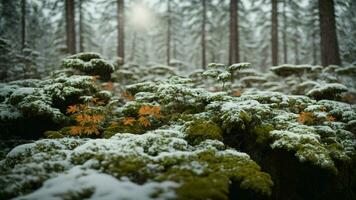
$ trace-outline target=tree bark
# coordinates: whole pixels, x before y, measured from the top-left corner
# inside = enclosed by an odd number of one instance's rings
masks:
[[[323,66],[334,65],[340,65],[341,63],[338,44],[337,37],[335,19],[334,1],[332,0],[319,0],[319,14],[320,26],[321,48],[321,62]]]
[[[124,5],[124,0],[117,0],[117,33],[118,31],[117,38],[118,45],[117,43],[117,56],[121,58],[124,63],[125,57],[125,32],[124,34],[125,22]]]
[[[271,41],[272,45],[271,44],[272,56],[272,65],[274,66],[278,65],[278,4],[278,0],[272,0],[272,24],[271,33],[272,37]]]
[[[21,49],[23,50],[26,46],[26,0],[21,0]]]
[[[167,0],[167,35],[166,58],[166,64],[169,65],[170,63],[170,58],[171,60],[170,56],[172,55],[170,55],[171,51],[170,53],[171,47],[171,15],[170,17],[171,11],[171,0]]]
[[[135,57],[136,51],[136,45],[137,33],[136,30],[133,34],[132,44],[131,48],[131,52],[130,61],[133,62]]]
[[[312,64],[315,65],[317,64],[317,52],[316,37],[317,34],[315,29],[313,26],[312,41],[312,58],[313,56]]]
[[[66,31],[67,41],[66,39],[67,47],[67,52],[70,54],[75,54],[76,52],[76,42],[75,23],[75,19],[74,0],[67,0],[65,1],[66,19]]]
[[[202,9],[203,19],[202,23],[201,38],[202,55],[202,68],[205,69],[206,67],[206,36],[206,29],[205,31],[206,23],[206,0],[202,0],[202,4],[203,10]]]
[[[284,57],[283,55],[285,65],[287,62],[288,64],[288,54],[287,37],[287,25],[286,8],[287,0],[284,0],[283,3],[283,51]]]
[[[230,0],[230,25],[229,52],[229,65],[233,64],[234,63],[238,63],[239,61],[239,42],[238,23],[238,0]]]
[[[82,8],[83,4],[83,0],[79,0],[79,50],[80,52],[84,52],[84,36],[83,15]]]

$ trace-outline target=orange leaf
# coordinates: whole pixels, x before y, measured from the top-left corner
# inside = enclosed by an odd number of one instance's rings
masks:
[[[71,135],[80,135],[82,133],[83,129],[83,127],[79,126],[71,126],[70,129],[70,131],[69,131]]]
[[[336,120],[336,118],[335,117],[331,115],[327,115],[326,119],[328,120],[326,121],[332,122]]]
[[[103,87],[106,91],[107,90],[112,91],[114,87],[114,86],[113,82],[110,81],[106,83]]]
[[[131,101],[135,100],[134,96],[129,93],[129,92],[126,91],[122,93],[122,97],[130,101]]]
[[[151,107],[151,115],[156,118],[159,119],[161,116],[161,112],[160,114],[161,109],[160,106],[155,106]]]
[[[92,98],[91,101],[94,105],[95,104],[98,102],[98,98]]]
[[[239,90],[237,90],[233,92],[233,96],[238,97],[242,96],[241,95],[241,91]]]
[[[101,122],[104,118],[104,116],[102,115],[93,115],[91,116],[91,120],[93,123],[97,123]]]
[[[92,121],[91,116],[84,114],[79,114],[81,115],[77,115],[75,118],[78,123],[82,126],[83,126],[87,123],[93,122]]]
[[[79,110],[77,106],[75,105],[71,106],[68,106],[67,111],[68,114],[72,114],[78,112]]]
[[[88,135],[95,134],[97,135],[100,134],[100,133],[97,126],[89,126],[87,127],[83,127],[83,133]]]
[[[80,109],[84,110],[88,109],[88,106],[84,104],[80,104]]]
[[[128,117],[124,119],[123,123],[124,125],[128,125],[133,126],[136,120],[132,117]]]
[[[151,114],[151,107],[146,105],[144,106],[142,106],[139,110],[139,114],[140,116],[149,115]]]
[[[99,75],[94,75],[96,76],[92,76],[92,80],[95,81],[101,78],[100,77]]]
[[[315,117],[313,113],[311,112],[301,112],[298,117],[298,122],[302,123],[303,124],[311,124],[315,121]]]
[[[146,127],[151,126],[151,125],[150,121],[146,118],[142,116],[141,117],[140,116],[138,120],[140,124]]]

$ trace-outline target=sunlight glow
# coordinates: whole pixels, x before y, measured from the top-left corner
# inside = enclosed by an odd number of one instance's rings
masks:
[[[132,6],[131,11],[129,15],[130,17],[130,21],[133,26],[138,29],[142,29],[146,28],[150,25],[151,25],[153,21],[153,17],[151,12],[150,11],[148,7],[141,3],[139,3]]]

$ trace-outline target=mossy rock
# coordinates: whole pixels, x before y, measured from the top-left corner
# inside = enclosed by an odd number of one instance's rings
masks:
[[[210,121],[200,120],[196,120],[189,124],[185,131],[187,135],[186,140],[190,143],[188,144],[196,145],[205,140],[209,139],[223,141],[223,136],[222,138],[223,133],[222,129],[215,123]]]
[[[62,62],[62,67],[67,68],[72,68],[80,71],[83,72],[88,75],[95,75],[100,76],[100,79],[106,81],[110,80],[111,76],[111,74],[114,70],[114,66],[112,64],[101,58],[100,54],[94,53],[88,52],[90,53],[82,53],[76,54],[64,59]]]
[[[75,54],[71,56],[67,57],[70,59],[79,59],[84,61],[87,62],[93,59],[101,58],[101,55],[99,53],[91,52],[83,52],[81,53]]]

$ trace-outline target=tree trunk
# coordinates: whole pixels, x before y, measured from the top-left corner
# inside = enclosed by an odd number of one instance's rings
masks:
[[[66,34],[67,38],[66,42],[67,44],[67,52],[70,54],[75,54],[76,52],[76,42],[75,23],[75,17],[74,4],[74,0],[67,0],[65,1],[66,19]]]
[[[21,32],[22,30],[21,35],[21,45],[22,51],[26,46],[26,0],[21,0]]]
[[[274,66],[278,65],[278,4],[278,0],[272,0],[272,29],[271,27],[272,43],[272,65]]]
[[[299,43],[298,38],[297,36],[294,41],[294,48],[295,60],[295,64],[298,65],[300,64],[299,53],[299,46],[298,41]]]
[[[83,5],[83,0],[79,0],[79,50],[80,52],[84,52],[84,36],[83,15],[82,9]]]
[[[312,64],[315,65],[317,64],[317,52],[316,37],[317,34],[315,29],[313,26],[312,41],[312,55],[313,57]]]
[[[202,54],[202,68],[205,69],[206,67],[206,41],[205,36],[206,38],[206,32],[205,28],[206,24],[206,0],[202,0],[203,14],[202,12],[203,16],[202,27],[201,34],[201,38]]]
[[[124,44],[125,38],[124,30],[125,24],[123,23],[125,23],[124,4],[124,0],[117,0],[117,27],[118,31],[117,40],[118,44],[117,49],[117,56],[121,58],[124,63],[125,57],[125,42]]]
[[[171,41],[171,15],[170,17],[171,13],[171,0],[167,0],[167,38],[166,55],[166,64],[169,65],[170,63],[170,61],[171,57],[170,59]]]
[[[340,65],[341,63],[338,44],[337,37],[335,19],[334,1],[332,0],[319,0],[319,14],[320,26],[321,48],[321,61],[323,66],[326,66],[334,64],[335,65]]]
[[[287,25],[286,8],[287,0],[284,0],[283,3],[283,46],[284,62],[285,64],[288,63],[288,57],[287,40]]]
[[[238,63],[239,61],[239,43],[238,24],[238,0],[230,0],[230,28],[229,55],[229,65],[233,64],[234,63]]]
[[[137,33],[136,30],[133,34],[132,44],[131,48],[131,52],[130,61],[133,62],[135,57],[136,51],[136,45]]]

